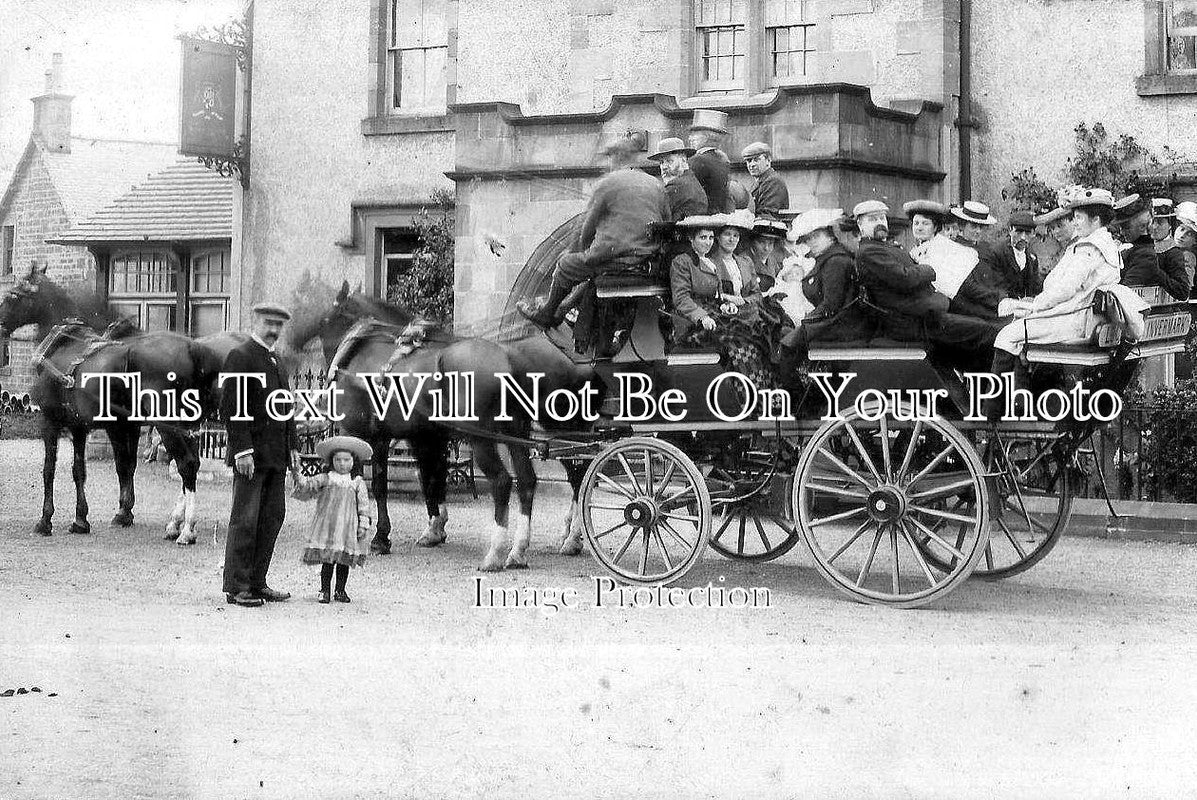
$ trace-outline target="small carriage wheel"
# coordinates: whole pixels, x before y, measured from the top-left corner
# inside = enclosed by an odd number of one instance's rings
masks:
[[[989,505],[983,463],[966,437],[952,425],[939,419],[909,422],[883,417],[877,421],[866,420],[854,411],[824,424],[808,443],[796,468],[791,495],[792,514],[820,573],[839,590],[861,602],[905,608],[922,606],[944,596],[967,578],[983,554],[988,529]],[[951,562],[937,564],[924,557],[923,536],[953,555]],[[939,507],[944,496],[962,500],[952,512]],[[947,524],[950,535],[932,529],[940,520]]]
[[[1070,521],[1073,505],[1074,478],[1072,465],[1059,457],[1055,447],[1056,439],[990,435],[984,446],[986,468],[993,486],[989,534],[983,555],[972,574],[979,579],[998,580],[1021,574],[1038,563],[1054,548]],[[940,568],[944,568],[955,558],[924,535],[918,539],[926,557]],[[949,511],[957,500],[953,498],[946,507]],[[938,531],[941,526],[930,526]]]
[[[719,554],[730,559],[757,562],[770,561],[788,553],[801,539],[789,513],[790,476],[778,475],[779,453],[751,453],[734,467],[713,467],[707,476],[714,520],[710,546]]]
[[[584,477],[580,497],[583,526],[590,550],[606,570],[623,582],[646,585],[666,584],[682,577],[701,558],[711,531],[711,499],[702,475],[693,461],[675,446],[652,438],[629,438],[613,444],[594,458]]]

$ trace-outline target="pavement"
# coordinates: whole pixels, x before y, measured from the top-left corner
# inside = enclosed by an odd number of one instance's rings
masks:
[[[297,561],[311,504],[292,503],[271,570],[271,585],[294,592],[293,600],[253,610],[227,606],[220,591],[221,540],[229,512],[229,488],[218,480],[199,488],[200,544],[182,549],[160,538],[176,490],[161,464],[139,467],[137,521],[131,529],[111,529],[117,491],[109,463],[89,464],[93,534],[67,535],[73,499],[66,457],[59,467],[55,536],[30,535],[41,505],[40,454],[35,443],[5,441],[0,453],[0,798],[231,798],[553,797],[1136,798],[1191,796],[1197,777],[1191,742],[1197,686],[1190,673],[1197,660],[1197,549],[1177,544],[1069,537],[1036,569],[1001,583],[968,582],[933,607],[907,612],[859,605],[842,597],[820,579],[802,548],[765,566],[728,562],[709,551],[682,586],[755,589],[768,604],[661,608],[634,594],[624,605],[595,604],[596,562],[554,553],[567,499],[558,491],[545,492],[535,514],[531,570],[478,574],[490,515],[488,500],[453,496],[447,545],[432,551],[415,547],[423,510],[410,495],[393,500],[396,552],[351,573],[349,605],[315,603],[316,572]],[[494,608],[492,590],[508,590],[521,604]],[[577,592],[576,608],[559,607],[569,589]],[[43,690],[3,697],[5,688]]]

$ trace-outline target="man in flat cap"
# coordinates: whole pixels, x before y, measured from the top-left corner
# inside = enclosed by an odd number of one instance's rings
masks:
[[[696,152],[689,160],[690,167],[707,195],[710,214],[731,213],[735,207],[729,192],[730,162],[727,156],[720,148],[727,133],[727,114],[716,110],[700,109],[695,111],[687,142]]]
[[[635,167],[640,157],[639,145],[632,138],[620,138],[602,149],[608,161],[608,173],[594,187],[575,252],[562,253],[558,260],[547,299],[541,304],[524,299],[516,303],[518,311],[536,325],[546,329],[560,324],[559,312],[561,304],[575,287],[607,270],[639,265],[656,254],[660,248],[650,235],[650,225],[659,224],[670,218],[670,212],[664,188],[656,178]]]
[[[1197,269],[1197,259],[1191,250],[1179,246],[1174,239],[1174,227],[1176,223],[1176,213],[1173,201],[1166,198],[1156,198],[1151,201],[1151,221],[1149,227],[1149,233],[1154,242],[1161,269],[1167,274],[1174,274],[1183,269],[1191,285]]]
[[[770,146],[763,142],[754,142],[743,149],[742,154],[747,171],[756,179],[750,191],[754,212],[757,218],[780,219],[779,212],[789,207],[788,187],[772,167],[772,152]]]
[[[1159,285],[1176,300],[1187,300],[1192,288],[1192,282],[1185,269],[1183,262],[1169,261],[1167,271],[1156,251],[1155,244],[1148,231],[1151,221],[1151,209],[1149,204],[1137,194],[1132,194],[1115,201],[1115,217],[1121,225],[1122,241],[1130,245],[1122,254],[1122,271],[1120,283],[1134,287]]]
[[[232,508],[227,534],[223,586],[229,603],[249,607],[290,598],[290,594],[269,588],[266,581],[275,543],[285,516],[285,475],[289,467],[298,465],[298,443],[294,420],[276,421],[267,412],[267,398],[273,391],[290,387],[275,353],[275,346],[291,314],[286,308],[273,302],[254,305],[251,338],[230,352],[222,370],[221,414],[227,427],[227,463],[234,467]],[[243,382],[236,379],[233,374],[250,375]]]
[[[1040,275],[1038,258],[1029,248],[1035,225],[1033,215],[1028,211],[1020,210],[1011,213],[1007,241],[993,250],[992,270],[1000,288],[1008,298],[1019,299],[1036,296],[1042,289],[1042,279]]]

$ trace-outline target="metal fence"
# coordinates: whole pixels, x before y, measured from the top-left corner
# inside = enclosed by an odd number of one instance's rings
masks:
[[[1122,415],[1092,437],[1092,452],[1082,457],[1088,479],[1081,490],[1085,496],[1100,497],[1098,465],[1104,475],[1110,496],[1117,500],[1197,503],[1197,409],[1132,407],[1124,409]]]

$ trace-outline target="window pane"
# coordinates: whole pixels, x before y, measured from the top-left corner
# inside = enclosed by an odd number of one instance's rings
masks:
[[[192,304],[190,318],[191,335],[198,337],[220,332],[225,329],[225,304],[203,303],[205,304]]]
[[[397,0],[393,7],[392,25],[393,31],[391,46],[405,49],[440,46],[447,45],[447,30],[445,22],[446,0]]]
[[[388,53],[389,64],[388,75],[388,79],[391,85],[391,106],[396,109],[401,107],[403,99],[402,84],[402,52],[396,50]]]
[[[400,77],[403,91],[402,106],[410,108],[420,108],[426,105],[424,96],[425,78],[425,50],[407,50],[402,52],[402,69]]]
[[[141,327],[141,319],[140,315],[141,307],[140,303],[129,303],[113,302],[110,305],[114,313],[131,320],[136,326]]]
[[[144,329],[150,331],[170,330],[174,329],[175,311],[175,306],[162,304],[147,304],[145,311],[146,315]]]
[[[446,99],[446,70],[447,48],[434,48],[426,51],[424,96],[426,104],[430,107],[438,107],[444,104]]]

